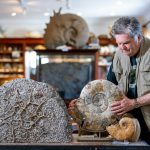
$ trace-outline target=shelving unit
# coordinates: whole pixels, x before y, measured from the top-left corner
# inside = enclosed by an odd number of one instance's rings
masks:
[[[99,54],[99,59],[98,64],[99,68],[98,71],[98,75],[99,79],[105,79],[108,71],[109,67],[111,64],[114,54],[115,50],[114,52],[116,46],[118,45],[116,44],[115,39],[104,37],[99,37],[99,41],[101,48]]]
[[[109,67],[111,64],[113,58],[113,54],[99,54],[98,69],[98,78],[101,79],[105,79],[108,71]]]
[[[6,82],[12,80],[16,78],[21,78],[25,77],[25,66],[24,61],[25,63],[24,56],[25,52],[27,48],[28,47],[33,48],[37,45],[44,45],[44,42],[42,38],[3,38],[1,39],[0,40],[0,85],[1,85]]]
[[[17,78],[21,78],[25,77],[25,51],[39,49],[44,47],[44,39],[42,38],[1,38],[0,41],[0,85],[10,80]],[[110,63],[105,62],[105,58],[107,60],[109,59],[111,63],[111,61],[113,57],[113,54],[109,52],[102,52],[102,48],[104,47],[108,47],[110,45],[116,46],[115,40],[103,37],[101,37],[99,38],[101,49],[99,53],[98,68],[97,74],[97,78],[102,79],[100,78],[105,78],[106,76],[107,71],[110,64]]]
[[[98,73],[98,50],[94,49],[73,49],[69,51],[64,51],[52,49],[48,49],[44,51],[39,51],[37,50],[35,51],[37,55],[36,56],[37,63],[36,64],[35,80],[48,83],[55,87],[63,98],[63,99],[67,100],[71,100],[79,97],[80,93],[82,89],[88,82],[99,78],[97,77]],[[46,60],[46,63],[43,62]]]

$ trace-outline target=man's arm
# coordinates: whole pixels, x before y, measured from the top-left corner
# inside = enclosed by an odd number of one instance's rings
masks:
[[[150,105],[150,93],[144,95],[140,97],[139,96],[136,100],[134,99],[130,99],[125,96],[121,101],[114,102],[111,106],[111,110],[112,112],[118,114],[116,115],[121,115],[125,113],[138,107],[141,107],[146,105]]]
[[[142,96],[137,98],[137,103],[140,105],[138,106],[150,105],[150,93],[149,93],[147,94],[146,94]]]

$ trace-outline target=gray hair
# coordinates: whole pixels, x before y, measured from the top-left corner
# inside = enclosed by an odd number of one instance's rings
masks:
[[[111,31],[113,36],[115,36],[117,34],[128,34],[130,37],[135,39],[136,40],[138,36],[141,36],[142,38],[142,29],[139,21],[134,17],[122,17],[120,18],[114,22],[114,25],[112,27],[112,31]]]

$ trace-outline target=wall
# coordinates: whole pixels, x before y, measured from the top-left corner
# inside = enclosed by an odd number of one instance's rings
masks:
[[[30,20],[29,20],[26,18],[24,18],[22,22],[21,18],[20,20],[15,20],[15,18],[13,18],[10,20],[4,19],[6,20],[1,20],[0,26],[1,25],[5,31],[5,35],[8,37],[31,37],[29,36],[38,37],[42,37],[44,33],[44,28],[46,28],[46,23],[48,23],[50,19],[51,18],[47,17],[45,18],[37,18]],[[90,18],[84,18],[88,25],[91,33],[92,31],[96,36],[101,35],[109,35],[109,29],[111,25],[112,27],[113,22],[119,17],[104,17],[106,18],[98,17],[92,18],[88,17]],[[144,21],[144,19],[139,17],[140,20],[143,25],[146,21]],[[150,28],[148,25],[148,29],[150,30]],[[148,16],[147,19],[148,21]]]

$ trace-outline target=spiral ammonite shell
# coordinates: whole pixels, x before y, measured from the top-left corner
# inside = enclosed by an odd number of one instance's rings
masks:
[[[96,80],[89,82],[82,90],[79,99],[77,100],[76,107],[78,111],[82,116],[82,128],[86,129],[86,130],[95,132],[104,131],[106,130],[106,126],[107,126],[117,121],[118,117],[114,114],[111,112],[110,105],[115,101],[121,100],[123,97],[123,93],[119,90],[117,86],[109,81],[105,80]]]
[[[54,10],[54,16],[52,16],[50,17],[50,21],[46,26],[44,36],[45,45],[47,49],[54,49],[58,47],[58,46],[67,45],[68,45],[75,48],[82,48],[87,45],[86,44],[88,40],[89,36],[89,29],[88,25],[84,19],[82,17],[75,14],[69,13],[61,14],[61,7],[59,11],[59,12],[56,13]]]

